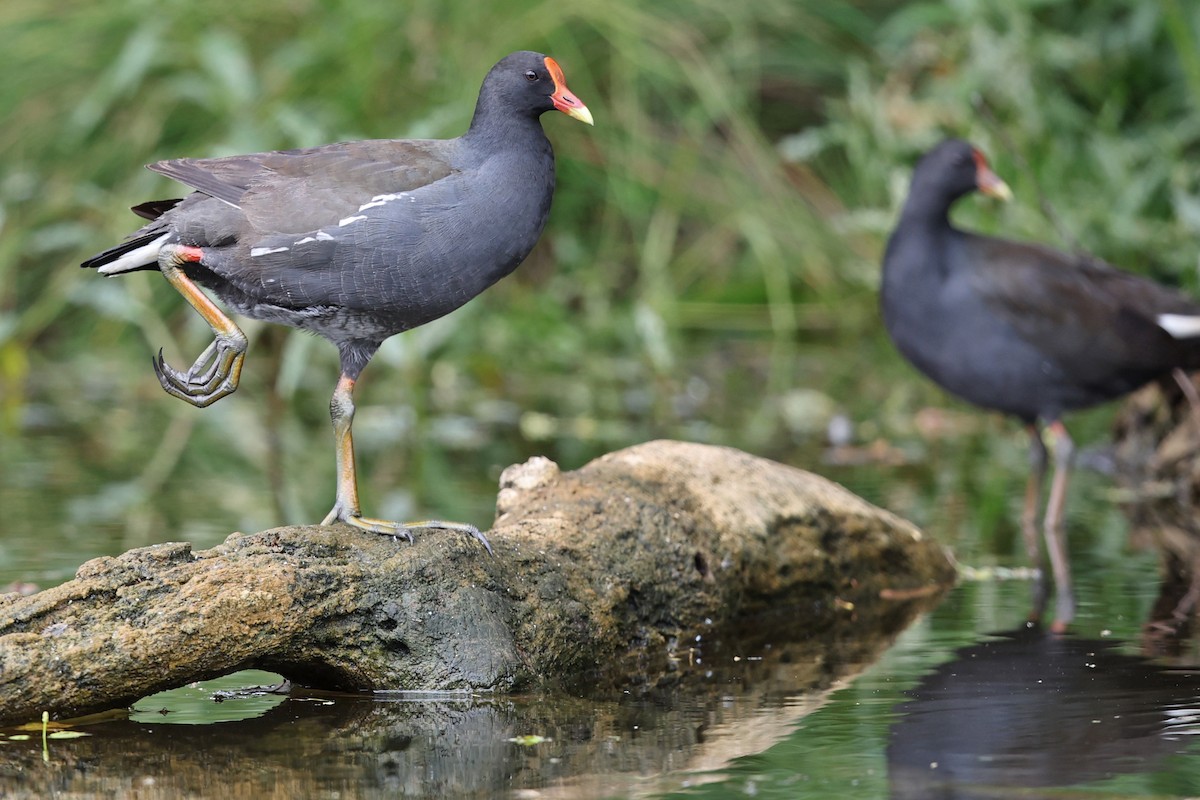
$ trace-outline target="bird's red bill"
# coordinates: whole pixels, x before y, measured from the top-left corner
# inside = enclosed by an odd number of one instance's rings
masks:
[[[548,55],[545,59],[545,65],[554,83],[555,92],[550,96],[555,108],[573,118],[589,124],[593,124],[592,115],[585,105],[568,89],[564,73],[556,61]]]
[[[979,190],[984,194],[1004,200],[1009,200],[1012,196],[1011,190],[1004,181],[997,176],[991,169],[985,156],[977,149],[973,153],[976,166],[976,183]]]

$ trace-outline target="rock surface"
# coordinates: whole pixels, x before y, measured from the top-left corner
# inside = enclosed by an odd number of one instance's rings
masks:
[[[544,458],[510,468],[502,475],[495,527],[488,533],[496,557],[492,559],[470,538],[427,531],[412,545],[337,527],[292,527],[232,536],[211,550],[194,551],[185,543],[168,543],[89,561],[65,584],[28,597],[0,595],[0,722],[27,721],[48,710],[57,717],[125,705],[150,693],[250,667],[273,670],[305,685],[342,689],[513,690],[554,684],[663,681],[694,633],[783,606],[794,611],[797,637],[841,625],[860,629],[863,636],[894,634],[897,619],[952,585],[955,570],[944,550],[909,524],[818,476],[726,448],[659,440],[616,452],[565,474]]]

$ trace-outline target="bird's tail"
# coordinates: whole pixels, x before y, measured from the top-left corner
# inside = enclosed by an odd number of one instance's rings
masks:
[[[1159,314],[1156,320],[1157,324],[1175,339],[1189,339],[1200,337],[1200,315],[1170,314]]]
[[[153,222],[135,233],[123,242],[83,261],[80,267],[95,269],[101,274],[110,275],[140,270],[157,269],[158,252],[169,236],[165,222],[161,221],[162,215],[176,206],[181,200],[150,201],[133,207],[134,213]]]

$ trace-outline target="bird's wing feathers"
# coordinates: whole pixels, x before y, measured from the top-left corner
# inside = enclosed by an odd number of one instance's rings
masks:
[[[240,206],[241,198],[253,177],[262,169],[257,159],[262,157],[253,155],[208,159],[194,159],[190,158],[162,161],[146,166],[151,170],[176,180],[198,191],[223,201],[236,207]]]
[[[972,236],[965,246],[976,250],[973,262],[988,265],[972,274],[973,286],[987,304],[998,311],[1021,337],[1037,345],[1046,355],[1086,382],[1089,375],[1104,376],[1115,370],[1155,370],[1155,354],[1172,359],[1170,337],[1155,321],[1162,313],[1200,314],[1200,305],[1158,283],[1116,269],[1100,261],[1070,255],[1035,244]]]
[[[336,224],[378,195],[413,191],[444,178],[454,172],[451,161],[452,140],[371,140],[312,148],[208,159],[183,159],[159,162],[149,168],[242,210],[254,229],[283,233],[301,233]]]

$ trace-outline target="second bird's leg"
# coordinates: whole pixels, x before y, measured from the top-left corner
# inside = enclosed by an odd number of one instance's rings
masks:
[[[326,526],[338,520],[366,532],[399,537],[413,542],[413,530],[432,529],[456,531],[468,535],[482,543],[490,555],[493,551],[486,537],[473,525],[437,520],[402,523],[361,516],[358,496],[352,432],[352,425],[355,409],[353,398],[355,379],[343,371],[330,402],[331,419],[334,431],[337,474],[336,503],[321,523]]]
[[[164,359],[161,350],[153,362],[155,371],[166,392],[196,407],[206,407],[237,389],[247,346],[246,337],[240,329],[182,270],[183,263],[201,261],[203,254],[202,248],[177,245],[165,245],[159,253],[159,269],[173,287],[197,311],[214,332],[214,340],[201,354],[186,372],[171,367]]]
[[[1056,586],[1056,617],[1051,627],[1054,632],[1064,632],[1074,616],[1075,604],[1063,522],[1067,488],[1074,450],[1073,441],[1061,421],[1054,421],[1048,428],[1054,437],[1054,473],[1044,521],[1044,536]]]
[[[1030,622],[1040,622],[1045,610],[1048,597],[1048,579],[1040,544],[1040,532],[1038,522],[1041,505],[1042,492],[1047,464],[1047,452],[1039,426],[1035,423],[1027,426],[1030,439],[1030,474],[1026,488],[1021,520],[1022,536],[1029,564],[1039,572],[1032,586],[1032,607],[1029,618]]]

